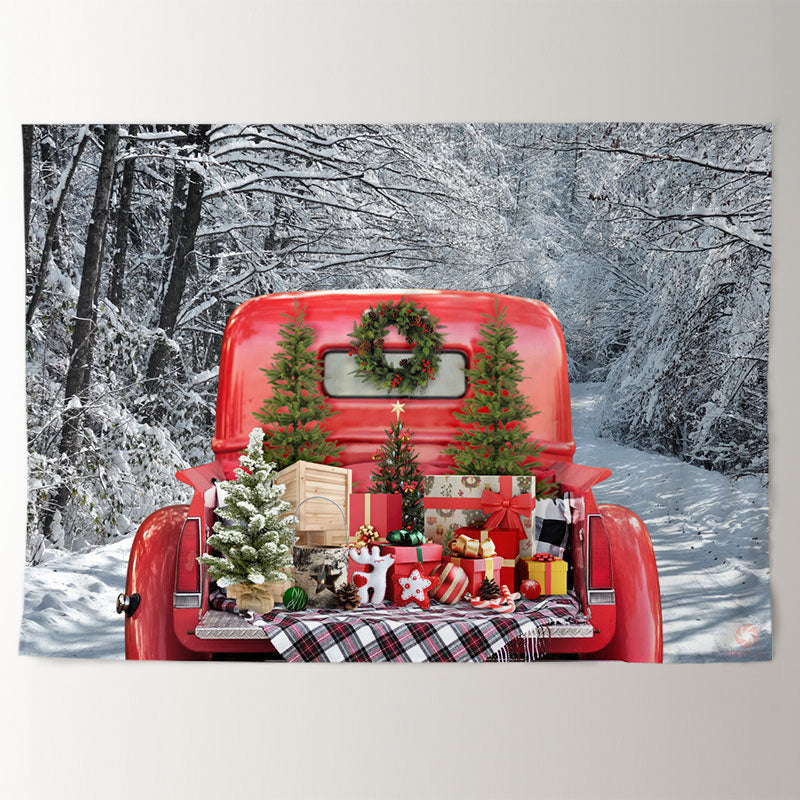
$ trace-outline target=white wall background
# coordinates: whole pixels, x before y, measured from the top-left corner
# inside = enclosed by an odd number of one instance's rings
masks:
[[[794,797],[797,791],[796,724],[798,709],[797,567],[800,548],[793,518],[798,434],[795,407],[798,274],[800,155],[800,111],[794,79],[799,69],[800,6],[792,2],[458,2],[252,1],[113,4],[99,0],[42,0],[6,10],[0,49],[3,124],[0,128],[0,243],[6,287],[2,294],[4,459],[2,463],[4,551],[0,606],[3,723],[0,734],[0,791],[12,798],[355,797],[699,796],[712,797]],[[15,655],[22,599],[25,474],[21,123],[158,120],[284,121],[773,121],[775,181],[772,342],[770,382],[773,481],[771,487],[775,660],[769,664],[648,666],[557,663],[497,666],[282,667],[260,664],[132,664],[29,659]]]

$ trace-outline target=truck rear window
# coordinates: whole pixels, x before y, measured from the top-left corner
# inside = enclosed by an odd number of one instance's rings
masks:
[[[354,373],[354,361],[345,351],[328,351],[323,358],[323,388],[325,393],[332,397],[343,397],[364,398],[397,396],[396,392],[384,389],[364,380]],[[414,392],[414,397],[425,398],[459,398],[466,393],[466,379],[464,371],[467,365],[466,356],[462,352],[448,351],[442,353],[438,372],[435,378],[424,387]],[[386,360],[393,365],[398,365],[401,359],[408,357],[408,351],[390,351],[385,351]]]

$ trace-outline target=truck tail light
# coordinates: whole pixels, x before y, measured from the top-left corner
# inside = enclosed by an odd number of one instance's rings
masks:
[[[202,575],[200,566],[197,560],[201,553],[201,520],[196,517],[188,517],[184,523],[179,539],[177,555],[174,600],[173,605],[177,608],[199,608],[201,604],[202,584]]]
[[[589,514],[588,519],[588,546],[589,590],[612,590],[612,574],[610,544],[602,516],[598,514]]]

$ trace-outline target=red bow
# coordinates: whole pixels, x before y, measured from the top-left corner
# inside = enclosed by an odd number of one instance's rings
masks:
[[[524,534],[524,529],[519,516],[530,517],[534,507],[533,500],[530,494],[512,495],[511,490],[504,491],[504,487],[501,485],[499,494],[488,489],[484,489],[481,497],[482,509],[489,517],[485,524],[487,529],[493,529],[502,527],[515,529]]]

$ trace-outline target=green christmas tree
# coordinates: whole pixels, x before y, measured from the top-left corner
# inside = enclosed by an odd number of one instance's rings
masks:
[[[372,458],[378,463],[378,469],[371,476],[376,492],[381,493],[401,494],[403,499],[403,527],[409,530],[422,532],[423,528],[423,473],[417,461],[418,456],[412,440],[413,434],[399,419],[404,407],[398,402],[392,407],[398,417],[386,430],[386,439]]]
[[[342,448],[330,437],[322,422],[336,413],[330,409],[319,389],[322,376],[317,355],[313,348],[314,330],[305,320],[305,310],[295,301],[293,314],[284,314],[288,321],[279,328],[278,350],[269,368],[263,369],[272,390],[272,396],[265,400],[259,412],[254,412],[254,416],[263,424],[268,437],[266,446],[279,471],[300,460],[318,463],[339,464],[337,457]]]
[[[524,377],[521,358],[513,346],[516,339],[516,331],[506,319],[505,308],[500,309],[496,300],[494,315],[485,315],[487,320],[480,329],[479,351],[474,360],[474,365],[465,371],[467,378],[474,389],[474,396],[466,398],[460,410],[453,413],[460,423],[460,431],[454,438],[454,443],[442,452],[453,456],[456,474],[487,475],[528,475],[541,465],[538,457],[544,448],[537,443],[530,441],[526,421],[537,413],[518,388]],[[537,482],[537,497],[548,496],[554,492],[554,487],[550,481]]]
[[[285,490],[285,486],[272,483],[276,467],[267,460],[264,451],[264,431],[256,427],[251,433],[246,451],[240,458],[240,467],[235,469],[235,480],[219,483],[218,488],[225,497],[224,505],[217,509],[217,516],[222,519],[213,525],[214,532],[208,539],[209,546],[220,552],[223,556],[203,555],[197,560],[209,568],[209,577],[222,588],[237,583],[261,584],[270,581],[288,580],[287,570],[292,566],[292,549],[293,541],[291,505],[281,499]]]

